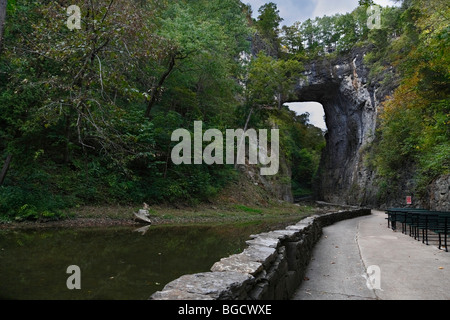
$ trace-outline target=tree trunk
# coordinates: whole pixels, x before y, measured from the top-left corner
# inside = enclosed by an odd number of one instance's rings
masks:
[[[68,164],[69,162],[69,150],[70,132],[70,120],[69,115],[65,115],[65,130],[64,128],[65,143],[63,155],[63,162],[64,164]]]
[[[1,51],[3,40],[3,35],[4,25],[6,20],[6,16],[7,0],[0,0],[0,53]]]
[[[0,173],[0,186],[4,184],[3,183],[4,181],[8,170],[12,159],[12,155],[10,153],[7,157],[3,167]]]
[[[244,128],[244,134],[240,140],[239,142],[237,155],[238,153],[239,155],[239,151],[242,145],[243,142],[244,144],[245,136],[246,131],[247,133],[248,125],[249,123],[254,110],[254,108],[252,107],[247,118]],[[238,165],[236,160],[236,162],[234,166],[236,170],[238,166]]]
[[[156,86],[153,87],[151,91],[151,97],[146,110],[145,117],[150,118],[151,111],[156,102],[159,95],[161,89],[164,83],[167,78],[172,72],[175,66],[176,62],[176,54],[173,54],[170,58],[169,66],[165,73],[162,75],[159,81]]]
[[[244,129],[244,132],[246,132],[248,128],[248,125],[249,123],[254,110],[253,107],[252,107],[247,118]]]

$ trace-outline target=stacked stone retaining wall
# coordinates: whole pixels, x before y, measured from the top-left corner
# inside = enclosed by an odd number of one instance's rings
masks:
[[[252,236],[247,242],[248,246],[243,252],[223,259],[213,265],[210,272],[182,276],[166,285],[164,289],[152,295],[149,299],[156,300],[285,300],[290,298],[301,284],[305,275],[307,266],[310,260],[314,246],[322,235],[322,229],[337,222],[371,214],[370,209],[356,209],[346,211],[332,212],[327,214],[312,216],[282,230],[273,231]]]

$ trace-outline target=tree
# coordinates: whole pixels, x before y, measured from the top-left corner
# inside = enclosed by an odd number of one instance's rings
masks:
[[[6,158],[5,162],[2,169],[0,173],[0,186],[3,185],[4,181],[6,177],[6,175],[9,169],[10,164],[12,159],[12,155],[10,154],[8,154]]]
[[[321,33],[319,28],[317,24],[318,19],[313,20],[308,19],[301,25],[301,33],[303,37],[303,40],[307,49],[308,53],[311,57],[315,56],[319,53],[320,49],[320,39]]]
[[[270,2],[266,4],[259,8],[258,12],[260,13],[256,22],[257,29],[269,47],[270,52],[267,52],[273,56],[278,56],[280,45],[279,33],[280,31],[280,23],[284,20],[279,16],[279,11],[275,3]]]
[[[283,35],[281,42],[284,50],[291,54],[297,54],[303,51],[304,51],[302,36],[300,29],[300,23],[296,22],[293,26],[284,26],[282,27]]]
[[[170,132],[178,128],[191,128],[194,119],[204,121],[204,127],[225,128],[235,125],[235,112],[241,104],[242,89],[238,81],[243,78],[245,66],[239,58],[243,52],[249,52],[251,30],[248,25],[247,12],[239,0],[159,1],[84,0],[77,3],[82,13],[81,30],[69,30],[66,26],[68,1],[44,2],[26,0],[8,13],[2,54],[0,58],[0,148],[2,163],[10,153],[14,160],[8,173],[8,186],[0,189],[0,213],[11,212],[12,218],[24,204],[36,206],[39,213],[53,207],[54,202],[66,204],[112,201],[117,202],[151,201],[200,199],[216,192],[229,177],[230,168],[194,167],[175,167],[170,160]],[[61,196],[65,201],[47,201],[54,195]]]
[[[317,24],[320,31],[319,37],[321,46],[325,49],[330,50],[332,45],[334,41],[333,37],[334,25],[334,21],[333,17],[327,16],[325,16],[321,18],[316,18]]]
[[[277,36],[280,24],[284,20],[279,16],[279,11],[276,4],[271,2],[260,7],[258,11],[260,14],[256,23],[257,26],[261,33],[268,38]]]
[[[359,6],[363,6],[367,8],[368,7],[374,4],[374,1],[372,0],[359,0]]]
[[[342,35],[338,41],[337,50],[341,52],[349,51],[355,44],[358,40],[357,25],[354,18],[352,14],[346,14],[338,16],[336,23],[336,32]]]
[[[171,44],[155,34],[155,24],[151,22],[159,8],[156,2],[148,2],[144,5],[131,2],[102,0],[95,3],[87,1],[80,5],[83,13],[82,29],[72,31],[61,27],[60,21],[66,21],[65,6],[55,4],[41,5],[35,9],[39,18],[33,25],[29,36],[19,38],[18,50],[22,55],[22,59],[38,70],[47,64],[47,68],[36,74],[45,92],[45,97],[38,107],[28,110],[29,122],[35,124],[43,121],[47,130],[63,130],[65,145],[62,157],[66,163],[69,158],[67,152],[69,144],[76,143],[87,157],[88,150],[101,150],[110,156],[118,164],[122,164],[127,155],[136,153],[136,145],[121,132],[127,117],[122,116],[125,111],[123,101],[136,101],[145,98],[146,91],[136,87],[136,83],[124,80],[133,76],[146,74],[146,60],[152,60],[158,57],[163,60],[172,54]],[[119,124],[115,118],[121,115],[123,121]],[[34,86],[34,82],[28,81],[25,86]],[[44,24],[43,16],[49,21]]]
[[[432,181],[441,175],[450,174],[450,95],[449,64],[450,56],[447,49],[449,45],[447,18],[450,12],[446,1],[432,1],[415,0],[404,2],[400,12],[393,10],[388,16],[389,27],[387,35],[389,42],[385,47],[386,54],[380,57],[396,67],[402,80],[390,99],[385,101],[381,124],[378,134],[380,138],[376,151],[375,164],[379,174],[392,182],[399,181],[405,167],[418,167],[414,174],[417,194],[423,198],[427,196],[427,188]],[[403,31],[398,38],[391,37],[399,31],[398,21],[400,21]],[[377,44],[382,41],[377,39]]]
[[[249,77],[247,87],[247,95],[249,103],[256,107],[276,108],[280,109],[288,97],[288,95],[292,90],[303,69],[302,65],[299,61],[291,59],[287,60],[278,60],[266,55],[262,51],[252,62],[249,68]]]

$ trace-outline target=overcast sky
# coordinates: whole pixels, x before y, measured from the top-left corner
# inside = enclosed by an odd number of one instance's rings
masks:
[[[281,25],[292,25],[297,21],[303,22],[309,18],[313,19],[318,16],[331,15],[342,13],[352,12],[358,5],[358,0],[241,0],[243,3],[250,4],[253,10],[254,17],[257,18],[259,14],[258,10],[263,4],[271,2],[276,3],[280,11],[280,15],[284,20]],[[310,122],[321,129],[326,130],[326,125],[324,119],[325,114],[322,106],[317,103],[293,103],[287,104],[289,108],[299,114],[310,113]],[[388,0],[374,0],[375,3],[382,6],[392,6],[396,5],[394,1]]]
[[[285,20],[281,23],[284,25],[292,25],[294,22],[299,21],[303,22],[309,18],[313,19],[318,16],[331,15],[339,13],[344,13],[353,11],[358,5],[358,0],[240,0],[244,3],[251,4],[255,18],[259,15],[258,10],[264,4],[271,2],[276,3],[280,12],[280,16]],[[391,6],[395,5],[395,2],[391,0],[374,0],[375,3],[382,6]]]

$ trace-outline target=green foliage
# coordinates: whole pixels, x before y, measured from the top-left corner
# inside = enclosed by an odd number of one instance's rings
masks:
[[[325,140],[324,133],[321,129],[309,124],[309,114],[297,115],[286,107],[283,108],[271,116],[271,120],[275,123],[280,130],[280,147],[290,165],[292,171],[292,175],[290,181],[294,196],[312,195],[313,185],[318,173],[322,151],[326,144]]]
[[[345,14],[338,14],[331,16],[316,17],[315,19],[308,19],[303,22],[297,22],[292,26],[283,28],[283,34],[282,41],[284,51],[291,55],[298,56],[299,53],[306,53],[307,59],[314,59],[318,57],[330,54],[336,51],[339,53],[347,52],[359,42],[363,42],[367,37],[368,33],[368,29],[366,25],[367,17],[365,12],[361,6],[351,13]]]
[[[19,188],[15,187],[8,187],[2,186],[0,189],[0,197],[2,200],[0,204],[0,210],[3,220],[53,220],[58,219],[64,216],[61,210],[67,205],[61,196],[52,195],[40,190],[36,190],[36,188],[31,186],[23,186]]]
[[[403,34],[384,45],[385,53],[380,53],[378,58],[397,66],[401,74],[401,83],[394,93],[391,99],[385,102],[381,125],[378,132],[379,142],[376,148],[376,168],[382,177],[395,183],[400,180],[400,176],[412,175],[416,182],[416,191],[419,196],[425,197],[428,185],[438,176],[450,173],[450,105],[449,90],[450,84],[449,71],[449,62],[450,56],[444,48],[448,48],[448,18],[450,14],[448,6],[443,2],[439,1],[431,3],[419,0],[404,3],[403,7],[392,17],[401,15],[402,19]],[[370,60],[378,63],[377,57],[373,54]]]
[[[374,4],[374,1],[372,0],[359,0],[359,5],[362,6],[368,7],[369,6]]]
[[[235,124],[241,89],[236,79],[242,79],[245,69],[238,57],[250,49],[248,38],[251,32],[242,4],[238,0],[188,1],[81,1],[82,29],[70,31],[66,26],[68,1],[40,3],[32,0],[20,2],[9,1],[5,27],[4,48],[0,57],[0,153],[2,161],[8,153],[14,157],[5,183],[0,190],[0,216],[10,219],[58,219],[60,210],[67,206],[96,203],[193,202],[203,201],[217,194],[234,175],[233,167],[175,166],[170,160],[171,134],[177,128],[192,128],[194,120],[203,120],[205,126],[223,129]]]
[[[287,160],[292,171],[292,175],[281,178],[280,183],[291,185],[296,196],[312,194],[312,186],[318,170],[322,150],[325,145],[325,139],[322,131],[308,124],[308,115],[302,115],[298,116],[284,107],[284,103],[292,98],[288,95],[293,92],[296,84],[303,69],[304,51],[302,34],[298,23],[291,27],[283,27],[284,35],[280,38],[279,24],[281,21],[275,4],[269,3],[258,10],[261,14],[256,23],[257,30],[261,33],[264,38],[273,45],[259,52],[249,63],[245,89],[245,109],[239,110],[241,118],[245,118],[250,114],[248,127],[275,127],[280,129],[280,146],[283,157]],[[274,52],[280,53],[275,57]]]
[[[255,106],[264,107],[276,107],[281,108],[281,106],[287,99],[289,94],[292,90],[300,73],[304,69],[301,63],[292,59],[287,60],[277,59],[267,56],[264,52],[260,52],[258,56],[250,62],[247,87],[247,95],[248,103]]]
[[[234,207],[238,210],[243,211],[248,213],[252,213],[261,214],[264,212],[262,210],[258,209],[251,208],[243,205],[237,205]]]
[[[271,2],[262,6],[258,10],[260,14],[256,23],[257,26],[263,35],[267,36],[276,37],[278,32],[279,26],[283,19],[279,16],[279,11],[276,4]]]
[[[255,24],[256,27],[266,44],[267,50],[270,56],[277,56],[279,51],[280,44],[279,33],[280,31],[279,26],[283,19],[279,16],[279,11],[276,4],[272,2],[266,4],[259,8],[259,12],[260,14]]]
[[[373,165],[383,177],[397,179],[403,167],[418,167],[416,179],[423,190],[437,175],[449,172],[449,66],[448,7],[443,0],[429,2],[418,0],[405,1],[401,8],[383,8],[381,30],[367,30],[366,8],[372,1],[360,1],[360,6],[348,14],[318,17],[280,29],[281,19],[276,5],[270,2],[260,8],[258,20],[251,21],[249,8],[238,0],[158,1],[81,1],[79,5],[83,14],[82,29],[70,31],[65,26],[69,1],[45,2],[29,1],[8,1],[3,48],[0,57],[0,160],[12,154],[12,163],[4,184],[0,189],[0,219],[23,219],[44,220],[60,218],[64,207],[94,203],[196,203],[214,197],[237,174],[233,167],[225,166],[175,166],[169,157],[172,149],[171,132],[183,127],[192,133],[194,120],[203,120],[205,130],[212,127],[222,130],[230,127],[269,128],[276,126],[281,130],[281,149],[292,168],[292,183],[297,196],[308,193],[316,176],[325,139],[321,130],[308,124],[306,115],[297,116],[283,107],[302,70],[303,60],[350,51],[355,45],[370,45],[373,49],[364,59],[371,69],[370,80],[385,79],[381,82],[388,87],[394,75],[385,76],[385,71],[393,65],[401,72],[401,85],[384,109]],[[248,63],[241,57],[250,51],[250,38],[255,29],[266,44],[266,48]]]
[[[417,0],[404,1],[400,7],[386,7],[381,9],[381,28],[369,30],[367,26],[367,9],[374,1],[359,1],[359,6],[351,13],[320,17],[303,21],[282,29],[281,43],[284,60],[294,59],[300,61],[307,59],[316,59],[321,56],[336,55],[346,53],[356,46],[365,46],[371,50],[364,57],[365,64],[370,68],[369,82],[381,85],[380,91],[390,91],[397,87],[392,98],[385,103],[380,125],[375,143],[371,148],[372,155],[368,158],[371,166],[381,177],[391,185],[399,183],[404,177],[413,175],[420,195],[424,196],[431,181],[440,175],[449,173],[449,130],[450,126],[449,91],[449,30],[448,23],[450,16],[448,5],[444,0],[431,1]],[[294,166],[294,182],[302,180],[304,175],[310,177],[312,168],[309,164],[315,162],[311,153],[306,149],[288,147],[290,155],[300,152]],[[380,198],[386,199],[389,195],[388,188],[380,188]],[[285,137],[284,142],[285,147],[295,145]],[[262,80],[270,84],[270,77]],[[270,66],[269,60],[262,63]]]
[[[371,53],[375,55],[374,60],[378,61],[380,57],[387,53],[386,49],[387,45],[392,37],[396,37],[401,31],[400,15],[401,9],[394,7],[390,7],[382,8],[381,13],[382,29],[377,29],[369,30],[367,23],[368,18],[367,13],[368,6],[374,3],[371,1],[360,1],[360,6],[349,13],[330,16],[317,17],[313,19],[308,19],[302,22],[297,22],[290,26],[283,27],[281,41],[285,54],[296,56],[300,59],[315,59],[320,56],[334,55],[345,53],[349,51],[356,46],[366,45],[369,43],[376,46],[376,50]]]

